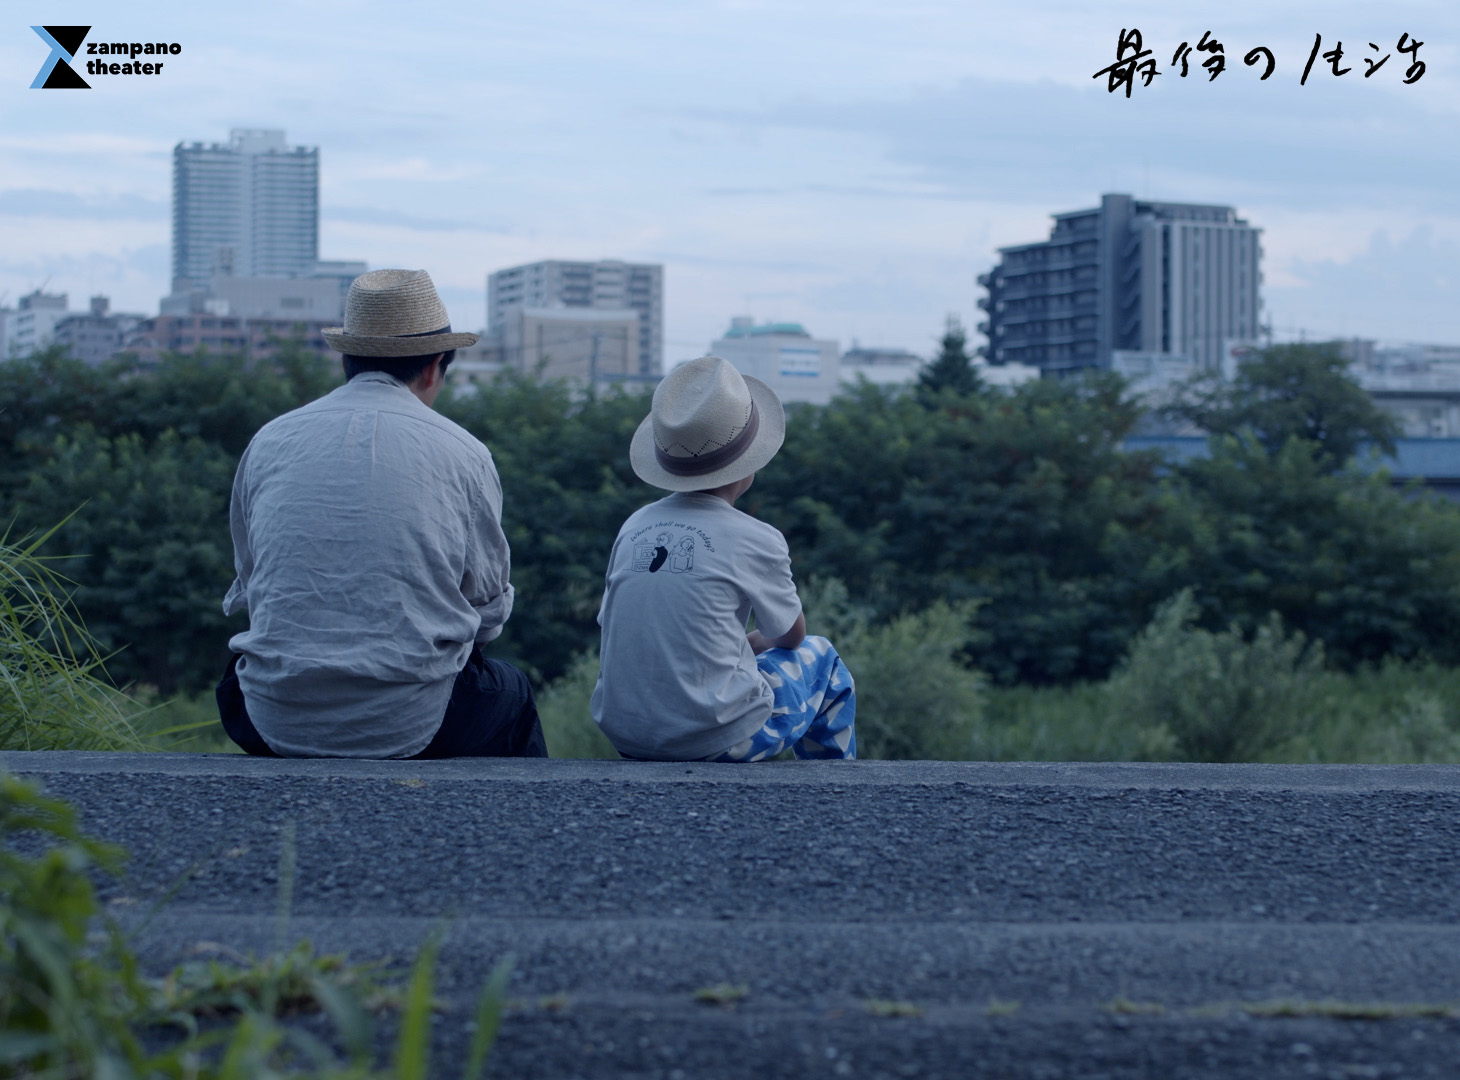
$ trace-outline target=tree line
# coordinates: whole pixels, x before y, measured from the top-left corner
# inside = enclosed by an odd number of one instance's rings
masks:
[[[859,385],[824,406],[789,405],[786,446],[738,505],[785,532],[800,582],[838,585],[873,627],[940,604],[972,616],[960,661],[1000,685],[1064,685],[1106,678],[1163,601],[1190,589],[1197,625],[1255,636],[1274,612],[1286,626],[1323,645],[1328,664],[1350,669],[1391,658],[1460,664],[1460,508],[1392,486],[1383,474],[1356,464],[1369,447],[1392,447],[1393,425],[1348,377],[1343,360],[1324,346],[1278,346],[1243,368],[1234,383],[1193,383],[1172,408],[1211,433],[1209,456],[1181,464],[1121,447],[1144,413],[1121,380],[1108,374],[998,389],[981,384],[956,331],[918,386],[902,391]],[[338,385],[339,368],[288,347],[275,362],[174,354],[149,371],[124,358],[93,369],[54,349],[0,364],[0,521],[13,537],[56,529],[42,549],[74,584],[76,605],[106,651],[112,679],[153,685],[164,693],[206,689],[222,671],[228,637],[245,623],[221,615],[221,598],[234,574],[226,511],[236,461],[258,426]],[[624,517],[659,494],[632,475],[626,450],[649,401],[636,393],[579,396],[566,386],[506,375],[491,383],[441,397],[436,406],[490,446],[502,478],[517,605],[496,653],[523,665],[540,685],[560,676],[599,639],[596,616],[609,548]]]

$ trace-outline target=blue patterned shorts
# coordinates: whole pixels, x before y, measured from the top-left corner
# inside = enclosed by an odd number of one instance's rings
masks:
[[[774,694],[773,713],[760,730],[723,753],[706,759],[721,762],[753,762],[771,758],[789,746],[798,759],[854,759],[856,755],[854,728],[855,694],[853,678],[829,641],[825,637],[807,636],[797,649],[770,648],[757,656],[758,667]]]

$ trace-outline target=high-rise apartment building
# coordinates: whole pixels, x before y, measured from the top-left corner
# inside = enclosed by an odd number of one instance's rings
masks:
[[[548,309],[556,307],[631,310],[638,314],[637,343],[633,373],[641,377],[659,375],[663,369],[663,266],[658,264],[633,264],[615,260],[588,262],[547,260],[496,271],[487,278],[488,333],[499,336],[506,333],[510,308]]]
[[[1048,241],[1000,248],[1001,262],[977,280],[989,293],[978,303],[989,315],[977,328],[989,338],[984,354],[991,363],[1024,362],[1056,375],[1087,367],[1110,367],[1113,352],[1125,350],[1182,357],[1202,368],[1218,367],[1227,341],[1255,341],[1260,329],[1260,233],[1227,206],[1148,201],[1107,193],[1097,208],[1057,214]]]
[[[232,129],[228,144],[179,143],[173,151],[173,293],[205,288],[214,277],[286,277],[312,274],[318,259],[318,147],[287,147],[283,130]]]

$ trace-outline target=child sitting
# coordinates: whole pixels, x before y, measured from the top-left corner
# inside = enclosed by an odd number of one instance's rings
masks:
[[[602,629],[601,668],[591,705],[594,721],[624,757],[659,760],[759,761],[790,747],[799,758],[855,758],[854,684],[845,666],[825,637],[808,637],[784,537],[779,531],[733,507],[784,442],[785,420],[780,400],[764,382],[739,373],[727,360],[707,356],[673,368],[654,392],[651,412],[634,434],[630,451],[633,470],[643,481],[674,493],[637,511],[623,524],[612,549],[599,620]],[[753,611],[757,629],[744,630]]]

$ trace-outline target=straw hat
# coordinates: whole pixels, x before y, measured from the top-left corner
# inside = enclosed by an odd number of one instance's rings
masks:
[[[362,274],[351,283],[346,302],[343,327],[323,329],[322,335],[330,347],[343,353],[365,357],[400,357],[428,355],[475,344],[479,338],[478,334],[452,332],[447,312],[428,273],[423,270],[383,269]]]
[[[784,442],[785,424],[784,410],[774,391],[762,381],[742,374],[730,363],[719,357],[707,356],[678,365],[662,380],[654,392],[651,411],[634,434],[629,452],[634,473],[650,485],[673,491],[709,490],[743,479],[767,465]]]

